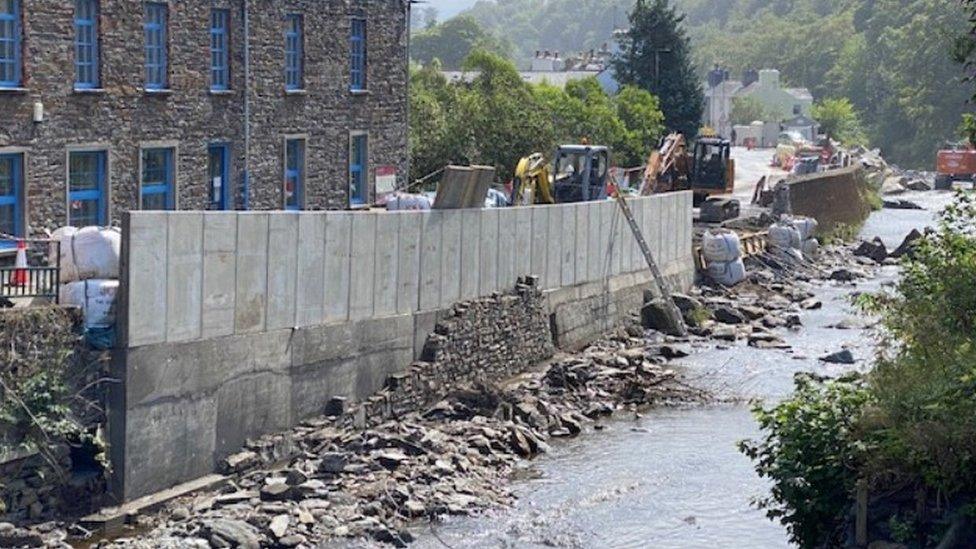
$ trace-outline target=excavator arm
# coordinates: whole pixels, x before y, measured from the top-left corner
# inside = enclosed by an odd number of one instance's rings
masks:
[[[552,192],[549,164],[542,153],[535,153],[520,160],[516,168],[511,201],[513,205],[555,204]]]

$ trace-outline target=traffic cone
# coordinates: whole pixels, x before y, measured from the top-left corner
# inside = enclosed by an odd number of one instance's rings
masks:
[[[15,268],[11,282],[13,286],[23,287],[28,285],[28,270],[26,251],[27,249],[25,241],[21,240],[17,242],[17,253],[15,263]]]

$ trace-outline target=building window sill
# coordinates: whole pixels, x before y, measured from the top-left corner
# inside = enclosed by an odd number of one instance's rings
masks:
[[[285,96],[304,96],[308,93],[306,89],[285,89]]]
[[[227,96],[234,95],[235,91],[231,89],[211,89],[208,94],[215,96]]]
[[[354,96],[366,96],[370,95],[370,91],[367,89],[350,89],[350,94]]]
[[[23,94],[29,91],[27,88],[21,87],[0,87],[0,93],[19,94]]]
[[[143,89],[143,93],[146,95],[157,96],[168,96],[174,94],[172,89],[167,88],[165,89]]]
[[[72,89],[74,94],[85,95],[92,95],[105,94],[106,90],[102,88],[80,88],[76,87]]]

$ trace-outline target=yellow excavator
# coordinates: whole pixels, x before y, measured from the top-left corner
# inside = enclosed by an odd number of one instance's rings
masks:
[[[607,199],[607,184],[610,162],[610,153],[608,147],[579,144],[561,146],[557,149],[554,163],[549,163],[542,153],[535,153],[521,159],[517,165],[513,184],[511,205],[525,205],[581,202]]]

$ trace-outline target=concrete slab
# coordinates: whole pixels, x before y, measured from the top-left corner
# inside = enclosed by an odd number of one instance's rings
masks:
[[[563,208],[558,205],[546,206],[548,210],[547,244],[546,267],[546,277],[544,281],[544,285],[546,289],[550,289],[555,288],[561,285],[563,270],[562,257],[564,242]]]
[[[128,225],[123,233],[128,242],[125,248],[129,251],[126,259],[127,275],[126,283],[128,304],[127,325],[127,343],[130,347],[163,342],[166,338],[166,325],[167,285],[165,278],[167,272],[168,226],[165,212],[131,212],[128,217]]]
[[[330,212],[326,214],[325,271],[325,322],[336,322],[348,320],[349,316],[350,278],[352,223],[352,214],[347,212]]]
[[[416,212],[404,212],[396,215],[399,220],[398,245],[397,302],[397,313],[401,314],[413,312],[419,310],[420,262],[422,213]]]
[[[271,330],[296,327],[296,295],[298,271],[299,212],[279,212],[270,214],[269,223],[268,276],[268,307],[266,329]]]
[[[532,229],[530,264],[531,274],[538,276],[541,284],[546,285],[548,280],[547,276],[548,240],[549,206],[534,206],[530,208]]]
[[[560,231],[561,251],[560,259],[561,267],[561,285],[575,285],[576,263],[576,213],[580,205],[574,204],[556,206],[561,210],[562,222],[562,230]]]
[[[235,333],[239,334],[254,333],[264,331],[266,326],[268,263],[268,241],[269,213],[248,212],[239,214],[237,228],[237,269],[235,315]]]
[[[602,230],[600,213],[589,206],[586,210],[587,223],[586,262],[586,268],[587,274],[584,281],[589,282],[597,281],[601,278],[602,266],[601,244],[606,240]]]
[[[203,244],[204,248],[203,267],[202,327],[201,338],[210,338],[224,336],[233,334],[235,325],[236,271],[237,214],[233,212],[213,212],[205,215],[203,222]]]
[[[499,265],[499,217],[497,209],[486,209],[481,211],[480,229],[481,233],[481,250],[479,285],[479,292],[480,296],[486,296],[499,289],[498,269]]]
[[[421,213],[421,234],[419,306],[420,310],[436,309],[440,306],[441,274],[442,262],[441,257],[443,225],[443,218],[441,210]]]
[[[516,266],[517,213],[515,209],[509,208],[497,209],[498,219],[498,290],[507,290],[514,287],[517,275]]]
[[[480,291],[481,231],[481,210],[470,209],[461,211],[462,220],[461,253],[461,283],[460,294],[462,300],[469,300],[479,297]]]
[[[364,319],[373,316],[375,290],[373,285],[375,273],[376,247],[376,216],[382,214],[368,213],[357,213],[352,216],[350,299],[350,320]]]
[[[203,268],[203,213],[169,213],[167,219],[169,236],[167,246],[167,301],[166,308],[167,330],[167,342],[191,341],[201,336]]]
[[[81,526],[97,534],[106,535],[118,535],[120,528],[130,523],[132,518],[158,511],[168,503],[178,498],[190,496],[199,492],[207,492],[216,490],[226,485],[229,481],[228,477],[218,474],[210,474],[146,496],[138,498],[119,506],[102,508],[97,512],[83,517],[78,521]]]
[[[594,217],[599,217],[600,223],[600,235],[601,235],[599,252],[600,264],[600,270],[599,279],[602,280],[612,276],[612,263],[613,247],[614,243],[611,210],[603,204],[598,204],[593,212]]]
[[[314,212],[303,212],[299,214],[296,293],[296,318],[295,325],[299,327],[320,324],[325,320],[325,232],[326,218],[325,214]]]
[[[589,235],[589,209],[587,204],[578,204],[573,207],[575,218],[575,243],[573,248],[575,253],[574,264],[575,270],[574,279],[575,283],[583,283],[588,279],[587,250]]]
[[[532,232],[532,213],[531,209],[524,207],[515,208],[516,214],[515,266],[516,277],[533,274],[531,262]]]
[[[602,205],[609,210],[611,217],[611,222],[613,234],[613,241],[611,265],[613,275],[621,274],[623,251],[626,246],[623,230],[626,221],[619,207],[615,202],[606,202]]]
[[[442,214],[441,255],[440,275],[441,279],[439,306],[446,307],[460,300],[462,277],[461,271],[462,259],[462,210],[446,210],[438,213]]]
[[[376,214],[375,262],[374,279],[374,316],[389,316],[397,313],[397,288],[399,233],[399,219],[405,213],[387,213],[385,214]]]

